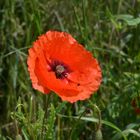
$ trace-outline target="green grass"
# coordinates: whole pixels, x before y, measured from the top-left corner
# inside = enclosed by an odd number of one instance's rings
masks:
[[[103,136],[103,140],[140,140],[140,117],[135,113],[131,103],[133,99],[140,95],[140,34],[140,0],[109,0],[105,1],[101,0],[98,1],[94,0],[32,0],[1,0],[0,3],[0,140],[19,140],[23,139],[28,140],[93,140],[97,136],[96,129],[99,124],[99,117],[101,117],[102,126],[100,130]],[[36,40],[38,36],[49,30],[56,30],[69,32],[74,37],[89,50],[90,50],[99,61],[102,69],[103,79],[102,84],[98,92],[91,97],[89,102],[88,100],[82,101],[72,104],[66,102],[62,102],[58,96],[53,93],[50,96],[40,93],[32,88],[28,73],[26,59],[27,61],[28,50],[31,46],[32,42]],[[100,111],[94,106],[97,105]],[[101,116],[98,115],[101,110]]]

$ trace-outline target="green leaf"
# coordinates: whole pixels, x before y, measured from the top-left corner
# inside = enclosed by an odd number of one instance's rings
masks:
[[[135,127],[138,127],[140,124],[140,123],[131,123],[125,127],[128,129],[131,129]]]
[[[138,137],[140,137],[140,133],[133,129],[127,129],[122,132],[122,133],[128,136],[130,134],[132,134]],[[120,133],[117,133],[112,139],[112,140],[116,140],[117,139],[118,140],[122,138],[122,134],[121,136]]]
[[[29,137],[27,133],[25,128],[22,128],[21,130],[25,140],[29,140]]]
[[[101,124],[104,124],[116,130],[117,131],[123,136],[124,140],[127,140],[127,138],[117,126],[110,122],[104,120],[100,121],[103,123]],[[94,122],[98,122],[99,120],[95,118],[91,117],[93,118],[83,117],[81,117],[81,120],[84,120]]]
[[[131,26],[135,26],[139,24],[140,22],[140,17],[135,18],[131,15],[127,15],[123,14],[125,15],[119,15],[115,16],[117,20],[122,20],[126,22],[127,24],[127,25]]]
[[[103,120],[102,119],[101,123],[110,127],[114,129],[118,132],[120,132],[118,133],[122,135],[121,136],[125,139],[123,140],[128,140],[126,136],[122,131],[123,130],[120,130],[117,126],[110,122]],[[92,117],[81,117],[80,120],[88,121],[97,123],[100,121],[96,118]],[[61,117],[63,117],[70,118],[79,119],[79,116],[68,116],[57,114]]]

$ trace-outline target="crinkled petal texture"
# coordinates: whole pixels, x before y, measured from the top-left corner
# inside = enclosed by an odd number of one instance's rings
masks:
[[[97,91],[100,85],[102,77],[100,67],[96,59],[92,57],[92,54],[84,49],[84,47],[77,42],[72,36],[67,33],[63,32],[53,31],[49,31],[45,34],[40,36],[38,40],[34,42],[33,47],[29,49],[29,54],[27,62],[28,66],[28,70],[30,74],[31,81],[34,88],[44,93],[49,93],[49,91],[53,91],[60,96],[62,100],[68,101],[72,103],[77,101],[86,99],[90,97],[90,95]],[[51,70],[51,64],[55,61],[60,62],[65,65],[68,69],[67,76],[62,78],[57,78],[55,72]]]

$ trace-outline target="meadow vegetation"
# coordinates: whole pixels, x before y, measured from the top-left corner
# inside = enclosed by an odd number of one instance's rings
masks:
[[[140,140],[140,113],[136,112],[135,108],[140,108],[140,38],[140,0],[67,0],[0,0],[0,140],[95,140],[99,140],[102,134],[103,140]],[[78,42],[84,45],[87,50],[91,51],[98,60],[102,69],[103,80],[100,88],[89,100],[79,101],[73,104],[66,102],[62,102],[61,100],[56,94],[52,93],[48,96],[37,91],[32,88],[31,83],[27,69],[27,61],[28,49],[32,46],[32,42],[36,40],[38,36],[49,30],[65,31],[69,33],[78,40]],[[132,101],[135,100],[137,106],[133,107]]]

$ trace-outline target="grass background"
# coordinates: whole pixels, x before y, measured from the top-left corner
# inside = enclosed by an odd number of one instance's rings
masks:
[[[104,140],[117,140],[121,139],[130,140],[140,140],[140,116],[136,114],[131,103],[134,98],[139,102],[140,90],[140,24],[140,0],[97,0],[27,0],[0,0],[0,140],[25,140],[94,140],[98,140],[97,135],[101,136],[101,133],[97,132],[99,113],[101,110],[102,122],[102,126],[101,130]],[[26,59],[27,61],[28,50],[31,46],[32,42],[36,40],[38,36],[49,30],[56,30],[69,32],[74,37],[89,50],[90,50],[99,61],[102,69],[103,79],[102,84],[98,92],[91,97],[90,100],[80,101],[76,103],[72,104],[66,102],[62,102],[58,96],[52,93],[50,96],[40,93],[32,88],[27,69]],[[100,110],[99,112],[95,106],[95,105],[99,106]]]

